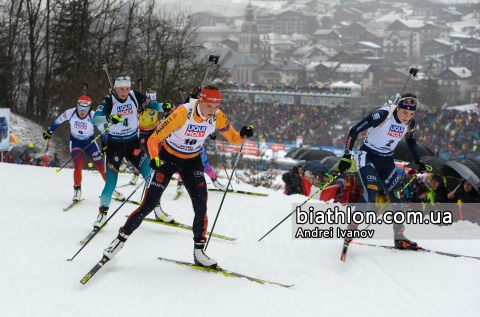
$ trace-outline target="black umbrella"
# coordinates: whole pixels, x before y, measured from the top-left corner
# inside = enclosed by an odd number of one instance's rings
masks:
[[[41,148],[40,150],[39,148],[35,146],[31,147],[27,146],[24,152],[25,155],[28,155],[41,152]]]
[[[321,162],[317,160],[313,161],[310,161],[306,163],[302,166],[303,170],[306,170],[314,172],[321,172],[325,173],[329,171],[330,170],[330,166],[328,166],[321,164]]]
[[[28,148],[28,146],[24,145],[18,145],[20,146],[16,146],[11,149],[10,148],[9,154],[15,158],[17,158],[22,154],[24,153],[26,148]]]
[[[314,150],[310,149],[309,151],[294,157],[296,159],[308,161],[316,160],[320,160],[326,157],[335,155],[335,154],[329,151],[323,150]]]
[[[284,156],[287,157],[295,159],[297,155],[299,155],[306,152],[310,150],[309,148],[296,148],[291,150]]]
[[[432,170],[431,170],[427,167],[428,169],[427,171],[432,173],[435,174],[441,175],[442,173],[442,169],[443,165],[447,162],[445,159],[435,156],[424,156],[420,159],[428,166],[431,166]],[[413,169],[418,170],[418,167],[416,163],[412,162],[411,162],[405,166]]]
[[[476,164],[475,161],[468,159],[456,159],[458,160],[447,161],[443,167],[443,171],[445,176],[459,179],[464,179],[468,181],[477,191],[480,184],[480,164]],[[467,164],[460,163],[461,160],[471,160],[469,161],[463,161]]]
[[[393,158],[396,160],[411,162],[415,160],[414,159],[406,143],[405,139],[402,139],[398,144],[395,149]],[[424,143],[417,141],[417,146],[418,152],[421,157],[424,156],[436,156],[436,152],[428,145]]]
[[[340,161],[342,157],[336,156],[330,156],[326,157],[320,161],[323,165],[332,166],[333,166],[338,162]]]

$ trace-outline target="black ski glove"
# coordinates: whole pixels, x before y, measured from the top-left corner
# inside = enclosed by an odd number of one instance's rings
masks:
[[[169,113],[172,109],[172,105],[169,103],[163,103],[162,108],[164,112],[165,113]]]
[[[152,159],[151,158],[149,165],[152,169],[153,170],[158,170],[161,165],[163,165],[164,162],[157,157]]]
[[[351,155],[346,155],[348,154],[344,155],[339,164],[338,167],[340,174],[341,174],[345,173],[349,168],[350,170],[351,164]]]
[[[48,141],[51,137],[53,133],[50,129],[51,128],[47,128],[47,130],[44,134],[43,132],[43,138]]]
[[[213,133],[208,136],[212,139],[210,140],[216,140],[217,136],[216,137],[215,133]]]
[[[418,167],[418,173],[423,173],[427,171],[427,168],[425,164],[422,160],[419,160],[415,161],[415,162]]]
[[[253,132],[254,126],[252,125],[248,126],[250,127],[245,126],[244,125],[240,131],[240,136],[244,139],[248,138],[253,136],[254,133]]]
[[[115,125],[116,124],[117,124],[123,121],[123,118],[117,115],[114,115],[109,117],[108,121]]]

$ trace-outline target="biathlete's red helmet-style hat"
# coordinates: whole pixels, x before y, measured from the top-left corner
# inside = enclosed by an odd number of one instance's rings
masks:
[[[77,102],[77,106],[87,108],[91,107],[92,102],[91,98],[85,95],[84,95],[80,97]]]
[[[202,89],[200,93],[200,96],[198,100],[203,102],[210,103],[221,103],[221,94],[219,90],[203,89]]]

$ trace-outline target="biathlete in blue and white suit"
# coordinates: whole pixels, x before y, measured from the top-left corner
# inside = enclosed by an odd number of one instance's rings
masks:
[[[86,95],[82,95],[77,102],[77,107],[69,109],[62,113],[47,130],[43,135],[44,140],[49,140],[57,127],[67,120],[70,124],[71,131],[70,142],[70,151],[75,165],[74,174],[74,194],[73,201],[79,201],[81,198],[81,189],[83,160],[83,156],[78,154],[85,148],[84,152],[95,166],[105,180],[105,169],[100,150],[96,142],[92,142],[94,138],[94,126],[92,122],[95,112],[91,110],[91,106],[92,100]],[[102,143],[106,142],[106,138],[103,125],[97,125],[97,129],[101,134]]]
[[[141,113],[147,107],[159,112],[164,112],[163,108],[163,104],[153,100],[138,92],[131,90],[131,78],[125,75],[121,75],[116,78],[112,94],[105,97],[101,102],[97,110],[93,119],[93,125],[102,125],[109,122],[111,125],[108,130],[107,144],[101,145],[106,157],[106,183],[101,195],[99,213],[98,217],[94,223],[94,227],[101,227],[105,220],[114,191],[116,192],[116,198],[122,200],[126,198],[123,195],[115,191],[118,175],[118,170],[124,157],[130,161],[140,172],[145,179],[150,173],[151,169],[149,165],[150,160],[148,154],[141,148],[138,136],[138,130],[137,113]]]
[[[417,172],[422,173],[426,171],[426,166],[420,159],[414,134],[415,122],[413,118],[418,102],[415,95],[409,93],[403,95],[392,115],[389,118],[390,104],[378,109],[351,128],[347,139],[345,153],[339,165],[339,173],[344,173],[351,167],[351,152],[358,134],[368,129],[367,135],[359,151],[357,158],[357,166],[364,189],[364,194],[357,203],[374,203],[378,190],[378,184],[381,183],[392,204],[401,204],[401,183],[398,178],[393,158],[394,150],[401,139],[405,136],[408,147],[413,156],[415,161],[419,168]],[[403,234],[405,225],[393,223],[395,246],[400,249],[416,249],[418,244],[407,239]],[[349,229],[356,229],[358,224],[350,224]]]

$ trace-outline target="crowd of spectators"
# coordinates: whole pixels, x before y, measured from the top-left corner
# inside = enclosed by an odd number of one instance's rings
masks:
[[[476,159],[480,159],[480,151],[479,147],[480,143],[479,133],[480,129],[480,115],[476,112],[462,112],[455,110],[443,110],[438,111],[435,109],[419,109],[414,117],[419,128],[415,132],[417,139],[431,146],[437,151],[448,154],[452,159],[462,154]]]
[[[449,191],[445,185],[446,181],[441,175],[433,175],[429,176],[428,183],[424,183],[415,177],[416,171],[412,169],[402,180],[402,194],[401,199],[403,202],[416,203],[456,203],[460,202],[465,203],[480,203],[480,194],[468,181],[464,180],[455,191]],[[333,176],[327,173],[313,173],[303,170],[301,164],[293,167],[290,171],[283,174],[282,178],[285,183],[285,195],[310,193],[310,191],[305,191],[305,186],[313,186],[320,188],[329,182]],[[329,186],[338,186],[334,200],[334,202],[349,203],[356,203],[363,194],[363,186],[358,182],[356,182],[356,177],[348,177],[344,178],[338,178],[336,183]],[[380,185],[380,190],[377,196],[376,202],[381,203],[388,203],[388,198]]]
[[[347,109],[341,106],[334,107],[320,106],[294,105],[275,103],[269,101],[250,103],[240,99],[226,100],[222,105],[222,109],[231,119],[237,130],[246,122],[254,124],[257,130],[254,139],[265,139],[271,142],[286,142],[291,143],[295,141],[297,136],[303,136],[304,140],[312,139],[321,134],[328,134],[333,123],[340,119]],[[476,112],[463,112],[455,110],[424,109],[417,109],[415,117],[417,125],[415,132],[417,139],[429,145],[438,152],[448,154],[452,159],[462,155],[480,160],[480,115]],[[346,135],[333,141],[334,146],[343,147],[346,139]],[[362,143],[366,133],[362,133],[358,138],[356,144],[357,149]],[[328,146],[332,144],[320,144]]]
[[[16,158],[12,156],[7,152],[3,152],[3,162],[22,165],[40,166],[49,167],[60,167],[60,153],[55,153],[53,159],[46,155],[38,156],[35,159],[35,156],[31,154],[27,154],[23,153]]]
[[[265,139],[269,142],[294,142],[298,136],[303,136],[304,140],[322,133],[328,133],[334,120],[338,119],[345,109],[340,106],[335,107],[319,106],[295,105],[289,105],[281,103],[273,103],[268,101],[262,102],[249,103],[239,100],[226,100],[222,105],[222,111],[226,113],[232,122],[234,122],[234,128],[238,130],[246,123],[253,124],[256,128],[256,132],[253,139]]]

